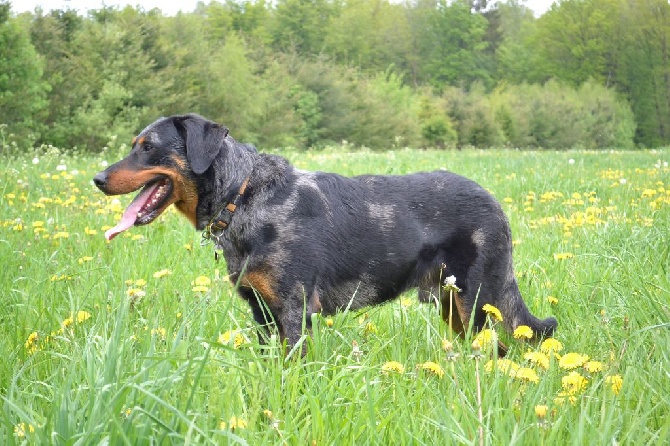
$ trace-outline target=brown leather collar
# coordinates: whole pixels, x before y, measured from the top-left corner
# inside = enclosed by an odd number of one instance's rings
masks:
[[[214,240],[217,245],[223,232],[229,225],[242,197],[244,194],[248,185],[249,177],[247,177],[242,184],[236,196],[224,206],[220,210],[209,222],[202,235],[204,243],[209,240]]]

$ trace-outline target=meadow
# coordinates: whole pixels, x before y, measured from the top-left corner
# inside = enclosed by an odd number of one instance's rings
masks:
[[[668,444],[670,436],[670,167],[670,150],[545,152],[506,150],[421,151],[404,149],[383,153],[353,150],[346,146],[321,152],[284,152],[299,168],[351,175],[365,173],[396,174],[445,168],[477,180],[501,201],[513,228],[515,266],[522,293],[533,314],[558,318],[556,337],[534,345],[503,332],[492,310],[489,329],[478,336],[454,337],[433,305],[419,304],[413,291],[384,306],[329,317],[315,316],[313,337],[305,337],[307,356],[284,352],[273,337],[266,348],[259,347],[251,315],[227,279],[224,259],[215,261],[211,245],[200,247],[200,235],[173,210],[149,226],[131,229],[109,243],[102,234],[115,223],[131,197],[105,197],[90,182],[94,174],[129,150],[121,144],[94,155],[43,148],[32,153],[0,155],[3,167],[0,177],[0,357],[0,444],[286,444],[290,445],[371,444],[579,444]],[[494,360],[491,344],[496,335],[511,348],[506,360]]]

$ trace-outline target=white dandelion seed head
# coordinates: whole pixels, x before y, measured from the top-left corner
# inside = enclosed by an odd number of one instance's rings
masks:
[[[39,164],[40,161],[38,157],[34,157],[32,161],[32,164],[36,165]]]
[[[627,180],[625,178],[621,178],[619,181],[619,183],[623,185],[627,183]]]
[[[106,160],[102,160],[104,161],[101,161],[100,165],[103,167],[107,167],[108,166],[108,162]]]
[[[568,164],[572,165],[575,164],[575,160],[572,158],[571,157],[568,161]]]
[[[453,275],[450,276],[445,278],[444,283],[448,286],[455,286],[456,284],[456,277]]]

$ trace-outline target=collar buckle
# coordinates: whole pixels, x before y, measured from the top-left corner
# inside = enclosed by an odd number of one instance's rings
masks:
[[[215,245],[215,259],[218,260],[218,251],[220,251],[221,238],[225,230],[230,224],[241,199],[245,192],[250,178],[248,176],[241,185],[237,195],[220,210],[209,222],[202,234],[201,245],[202,246],[213,240]]]

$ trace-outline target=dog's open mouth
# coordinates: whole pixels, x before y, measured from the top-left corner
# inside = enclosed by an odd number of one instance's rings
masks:
[[[116,226],[105,232],[105,236],[107,240],[111,240],[117,235],[133,226],[145,225],[150,223],[161,214],[166,207],[165,203],[169,200],[172,195],[173,188],[172,183],[167,177],[161,177],[146,184],[141,191],[133,200],[124,212],[120,221]]]

